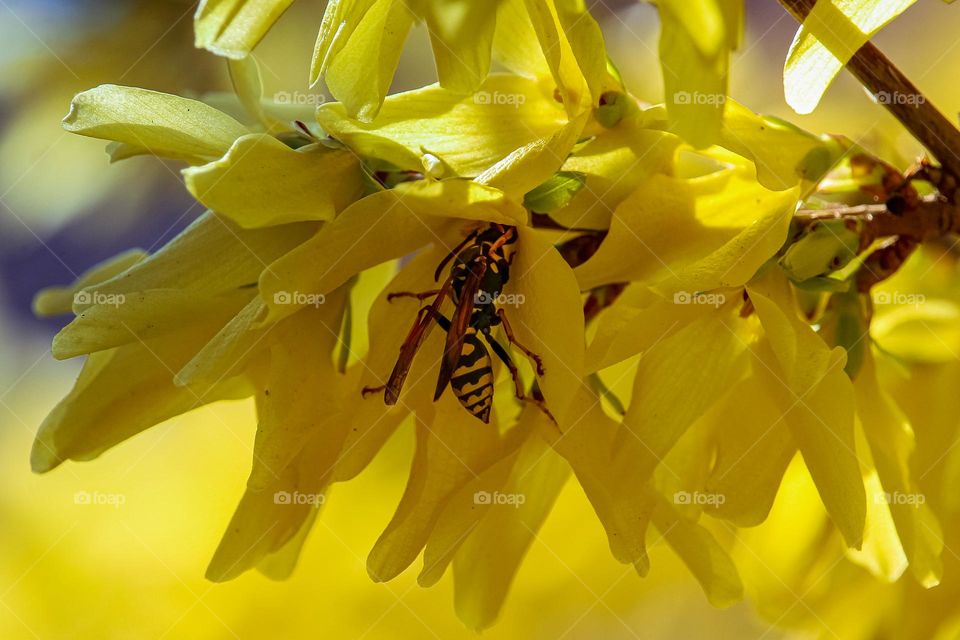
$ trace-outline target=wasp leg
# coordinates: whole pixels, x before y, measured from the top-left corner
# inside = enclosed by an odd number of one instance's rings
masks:
[[[431,290],[420,293],[412,292],[395,292],[387,295],[387,301],[391,302],[396,298],[415,298],[420,301],[422,301],[426,299],[437,295],[441,291],[438,289],[434,290]]]
[[[484,332],[485,340],[508,369],[511,377],[515,386],[515,394],[518,400],[529,402],[535,405],[548,416],[552,422],[556,423],[555,419],[547,408],[544,400],[541,394],[536,394],[535,397],[527,397],[523,390],[523,386],[519,376],[518,370],[511,357],[504,347],[491,336],[488,332]]]
[[[378,393],[384,391],[387,385],[379,385],[381,386],[374,387],[366,386],[361,389],[361,396],[365,398],[367,395],[372,394]]]
[[[538,376],[543,376],[545,372],[541,358],[535,353],[518,342],[507,319],[503,309],[497,309],[497,313],[509,342],[524,353],[535,363]]]

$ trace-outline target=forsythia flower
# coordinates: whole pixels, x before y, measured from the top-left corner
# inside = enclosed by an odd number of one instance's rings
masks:
[[[944,573],[936,509],[874,499],[875,494],[912,495],[926,489],[911,467],[915,433],[884,380],[887,353],[918,356],[897,332],[917,330],[916,317],[877,314],[872,336],[850,274],[865,261],[844,237],[795,228],[796,208],[853,147],[751,112],[723,96],[721,111],[642,107],[614,77],[596,24],[577,0],[474,2],[331,1],[324,19],[314,66],[342,102],[320,106],[311,126],[262,100],[259,75],[249,52],[290,2],[207,2],[197,9],[197,43],[227,55],[240,108],[232,116],[205,103],[139,89],[105,86],[77,95],[64,124],[69,131],[110,140],[114,159],[147,153],[183,161],[186,187],[209,211],[157,253],[127,252],[95,268],[69,287],[42,292],[35,303],[40,313],[75,312],[76,318],[53,340],[56,357],[89,356],[75,388],[41,426],[33,452],[33,469],[47,471],[69,459],[85,460],[159,422],[214,400],[254,396],[258,420],[253,462],[245,492],[207,571],[211,580],[228,580],[254,567],[275,578],[288,576],[317,516],[318,497],[363,471],[402,423],[415,430],[416,448],[403,498],[367,560],[373,580],[391,580],[423,555],[419,582],[428,587],[452,565],[457,612],[475,630],[493,624],[519,565],[572,471],[607,533],[612,555],[645,575],[650,526],[678,553],[714,605],[727,607],[762,579],[737,567],[751,538],[737,528],[784,525],[778,489],[811,480],[796,502],[835,526],[850,563],[890,582],[909,569],[919,585],[932,588]],[[716,3],[701,21],[678,3],[664,1],[664,49],[681,58],[692,50],[709,71],[687,89],[725,91],[727,57],[740,36],[737,3]],[[429,27],[441,83],[386,97],[406,32],[418,18]],[[461,318],[466,318],[455,366],[484,376],[485,383],[441,376]],[[795,574],[802,583],[808,562],[834,550],[806,531]],[[481,303],[467,297],[470,285],[509,301],[470,325]],[[504,365],[481,365],[480,332]],[[490,387],[483,412],[463,399]],[[493,54],[511,73],[488,73]]]

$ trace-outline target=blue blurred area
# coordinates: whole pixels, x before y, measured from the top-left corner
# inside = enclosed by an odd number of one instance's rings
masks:
[[[75,219],[48,237],[36,237],[34,242],[19,242],[13,247],[0,236],[0,283],[5,316],[13,331],[52,335],[73,317],[38,318],[33,315],[31,305],[35,293],[44,287],[67,284],[92,266],[127,249],[137,247],[155,251],[182,230],[202,212],[202,207],[192,205],[192,201],[185,193],[163,193],[143,209],[134,224],[124,225],[119,233],[111,222],[112,212],[107,207]]]

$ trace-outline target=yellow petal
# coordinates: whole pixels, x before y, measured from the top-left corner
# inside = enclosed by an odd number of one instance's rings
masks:
[[[424,8],[426,13],[425,20],[429,33],[440,85],[452,91],[467,94],[477,89],[489,73],[491,52],[496,24],[496,11],[500,0],[491,0],[487,2],[468,2],[427,2]]]
[[[252,394],[252,388],[242,378],[234,377],[200,390],[184,389],[173,384],[173,373],[186,363],[217,329],[208,323],[195,322],[165,337],[96,353],[88,358],[73,389],[53,410],[40,427],[31,456],[31,466],[35,472],[47,472],[67,459],[90,460],[122,441],[154,425],[208,403],[223,399],[244,397]]]
[[[106,281],[123,272],[145,258],[148,254],[140,249],[130,249],[104,261],[92,267],[81,275],[72,285],[64,287],[49,287],[38,292],[34,298],[33,305],[34,313],[39,316],[51,316],[70,313],[76,301],[76,293],[82,290]]]
[[[855,448],[853,392],[852,384],[843,371],[845,352],[839,346],[832,351],[800,316],[785,277],[778,269],[771,269],[764,279],[747,288],[766,334],[755,351],[754,372],[780,407],[823,501],[834,522],[849,546],[858,548],[862,542],[866,507],[864,489]]]
[[[412,404],[432,401],[436,383],[439,357],[443,349],[442,332],[435,330],[414,359],[398,404],[392,407],[384,406],[383,393],[360,395],[363,387],[377,387],[385,384],[398,358],[401,345],[412,327],[421,304],[416,299],[406,298],[387,300],[388,293],[403,291],[417,292],[436,287],[433,277],[437,265],[448,253],[447,248],[439,247],[422,252],[409,261],[380,293],[372,306],[368,317],[369,351],[364,360],[352,369],[347,387],[352,397],[358,399],[351,412],[350,427],[336,474],[337,480],[347,480],[355,476],[367,466],[403,419],[410,414]]]
[[[548,138],[535,141],[517,149],[475,178],[476,182],[490,186],[502,191],[513,200],[521,201],[524,195],[553,176],[561,167],[582,133],[589,114],[584,113],[565,125]]]
[[[280,576],[290,573],[305,536],[327,498],[329,480],[344,434],[343,420],[332,420],[326,423],[329,428],[311,431],[311,436],[293,461],[261,490],[247,488],[206,571],[206,578],[216,583],[230,580],[252,568],[260,566],[265,573],[278,572]]]
[[[260,327],[259,323],[266,311],[264,303],[259,297],[255,297],[232,319],[176,374],[175,381],[177,385],[195,387],[208,385],[236,374],[244,369],[249,361],[261,351],[269,346],[269,342],[265,338],[275,326]]]
[[[758,181],[770,190],[782,190],[791,188],[801,183],[810,184],[819,180],[823,174],[814,167],[825,171],[831,167],[835,159],[829,144],[817,137],[797,127],[778,120],[757,115],[732,99],[728,99],[725,106],[723,125],[720,134],[720,144],[729,149],[755,162]]]
[[[258,403],[258,426],[254,452],[254,462],[247,486],[254,491],[265,489],[286,470],[317,431],[344,432],[340,380],[335,371],[332,356],[339,339],[345,292],[339,291],[317,308],[308,307],[281,322],[271,337],[270,362],[264,389]]]
[[[146,150],[155,155],[198,163],[224,155],[236,139],[249,132],[246,128],[228,115],[201,102],[167,94],[137,88],[112,85],[103,85],[74,96],[70,111],[63,121],[63,128],[72,133],[121,143]]]
[[[492,429],[477,427],[476,419],[467,414],[451,393],[446,393],[435,403],[424,403],[417,407],[417,446],[407,487],[395,514],[368,557],[367,568],[369,575],[377,582],[390,580],[409,566],[424,547],[442,509],[456,491],[499,457],[501,447],[498,434]]]
[[[446,180],[437,182],[420,181],[400,184],[396,188],[375,193],[353,204],[312,238],[272,264],[260,280],[260,291],[270,309],[270,319],[283,317],[308,303],[297,297],[301,294],[326,294],[367,268],[406,255],[427,244],[440,241],[453,223],[443,216],[457,216],[464,219],[495,221],[513,225],[526,218],[526,212],[520,206],[506,200],[501,192],[467,180]]]
[[[56,358],[65,358],[160,335],[179,327],[185,317],[216,317],[225,322],[247,304],[256,293],[252,287],[267,264],[288,251],[308,236],[314,226],[305,223],[250,231],[237,228],[227,221],[209,213],[204,215],[159,251],[113,278],[78,292],[75,298],[74,312],[79,316],[54,338],[53,352]]]
[[[458,616],[468,628],[478,631],[491,626],[498,616],[514,577],[545,519],[552,509],[553,503],[569,476],[569,465],[534,434],[520,450],[507,482],[490,494],[490,502],[503,499],[503,503],[479,508],[486,513],[457,551],[453,561],[455,605]],[[540,413],[534,408],[526,408],[525,415]],[[478,495],[470,493],[469,498],[476,502]],[[536,420],[545,422],[541,414]]]
[[[519,342],[541,357],[545,373],[537,379],[548,406],[562,428],[567,422],[567,409],[581,387],[584,367],[584,329],[580,290],[571,269],[552,245],[533,229],[518,226],[519,237],[509,280],[504,290],[505,295],[514,295],[519,304],[505,309],[505,314]]]
[[[636,462],[636,473],[645,480],[690,426],[728,391],[729,387],[745,375],[747,369],[746,346],[745,332],[739,328],[744,322],[738,322],[736,305],[730,304],[716,309],[702,309],[700,317],[653,345],[641,357],[634,382],[633,397],[624,419],[624,427],[639,440],[641,457]]]
[[[872,354],[868,351],[854,385],[857,399],[857,409],[866,439],[870,447],[883,493],[912,573],[922,586],[929,588],[938,585],[943,572],[941,556],[944,544],[939,523],[913,475],[911,461],[915,444],[913,432],[907,419],[899,408],[879,385]]]
[[[202,0],[194,17],[195,47],[206,49],[218,55],[238,59],[248,55],[285,10],[292,4],[293,0]]]
[[[716,461],[705,486],[705,493],[723,496],[723,500],[711,513],[731,521],[742,528],[756,526],[765,520],[772,506],[784,474],[796,451],[796,446],[780,409],[754,376],[743,380],[732,389],[716,416],[717,451]]]
[[[362,195],[362,182],[358,158],[348,151],[331,151],[320,145],[310,145],[294,150],[270,135],[252,134],[237,140],[224,157],[203,166],[187,168],[183,172],[187,188],[202,204],[248,229],[308,220],[328,220]]]
[[[706,528],[679,515],[671,506],[661,499],[653,515],[653,523],[702,586],[710,604],[716,607],[727,607],[741,600],[743,596],[743,585],[736,567],[728,554]]]
[[[680,141],[676,136],[642,127],[638,118],[631,118],[618,125],[615,135],[600,135],[578,148],[563,165],[563,170],[583,173],[587,176],[586,186],[578,192],[569,206],[550,214],[552,218],[563,226],[574,228],[607,229],[610,225],[612,215],[618,206],[646,180],[655,173],[668,173],[672,169],[674,153]]]
[[[730,53],[738,42],[742,13],[736,8],[738,3],[721,0],[662,0],[658,3],[662,27],[659,47],[670,130],[697,147],[704,147],[716,141],[719,135],[726,96]]]
[[[340,34],[347,39],[342,48],[326,69],[326,83],[331,92],[341,103],[347,114],[364,122],[370,122],[376,117],[393,80],[404,44],[415,17],[405,0],[376,0],[364,14],[354,29]]]
[[[857,50],[885,25],[912,5],[916,0],[825,0],[816,3],[796,35],[789,51],[784,70],[784,85],[786,101],[797,113],[804,114],[812,112],[835,77]]]
[[[584,290],[613,282],[632,281],[658,285],[667,290],[693,292],[743,285],[783,244],[799,190],[769,191],[737,169],[727,169],[701,178],[681,179],[655,174],[618,207],[608,235],[595,255],[577,270],[578,279]]]
[[[376,0],[330,0],[326,6],[315,47],[311,67],[311,85],[316,85],[326,71],[330,63],[344,47],[364,16]]]
[[[577,415],[575,421],[553,440],[552,446],[570,465],[606,532],[612,554],[620,562],[634,564],[642,576],[649,567],[645,543],[646,529],[657,500],[650,487],[636,471],[636,462],[639,458],[639,443],[603,412],[596,396],[586,390],[580,390],[574,403]]]
[[[349,119],[342,104],[325,104],[317,110],[317,119],[325,131],[364,157],[378,158],[405,169],[420,170],[422,154],[429,153],[436,155],[459,176],[476,176],[517,149],[537,140],[548,139],[567,122],[562,106],[543,94],[539,86],[531,80],[514,76],[491,75],[476,94],[466,97],[435,85],[390,96],[376,118],[368,124]]]
[[[701,316],[701,311],[696,304],[676,304],[674,299],[661,297],[641,285],[630,285],[613,304],[603,311],[597,320],[597,329],[586,353],[586,370],[591,373],[614,365],[641,353]]]

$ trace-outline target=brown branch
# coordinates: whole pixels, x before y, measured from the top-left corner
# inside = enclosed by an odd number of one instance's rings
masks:
[[[937,238],[949,233],[960,233],[960,214],[957,207],[939,197],[934,196],[922,199],[915,207],[902,214],[892,213],[885,204],[841,207],[819,210],[798,210],[794,217],[801,222],[838,219],[856,219],[863,222],[867,244],[878,238],[900,236],[923,242]]]
[[[907,128],[914,137],[924,145],[950,174],[960,179],[960,132],[888,58],[874,45],[868,41],[853,56],[845,66],[873,95],[912,96],[912,100],[889,100],[882,105]],[[802,23],[815,5],[817,0],[779,0],[781,4],[797,21]]]

